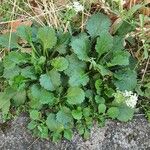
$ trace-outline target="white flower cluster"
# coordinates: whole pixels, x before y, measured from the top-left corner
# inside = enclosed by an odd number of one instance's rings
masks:
[[[125,98],[125,102],[128,107],[135,108],[136,104],[137,104],[138,98],[137,94],[132,92],[133,91],[125,91],[123,94],[123,95]]]
[[[84,7],[78,2],[73,2],[72,5],[67,5],[67,8],[72,9],[74,9],[77,13],[84,10]]]

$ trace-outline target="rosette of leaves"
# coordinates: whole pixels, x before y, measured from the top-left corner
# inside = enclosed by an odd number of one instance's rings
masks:
[[[11,108],[16,108],[16,111],[20,106],[25,106],[26,110],[29,114],[31,121],[28,125],[28,128],[33,131],[33,134],[42,138],[52,138],[53,142],[59,140],[63,137],[71,141],[73,134],[73,128],[76,127],[77,131],[87,139],[94,120],[98,121],[100,125],[103,125],[106,118],[118,119],[122,121],[127,121],[132,118],[133,112],[129,111],[129,108],[113,103],[116,89],[123,90],[134,90],[137,81],[136,76],[136,72],[130,68],[131,64],[130,60],[131,56],[129,52],[124,48],[123,44],[124,36],[117,34],[112,36],[109,32],[111,24],[111,20],[106,15],[98,13],[91,16],[88,21],[84,32],[74,35],[67,33],[57,32],[51,27],[38,27],[40,28],[22,26],[18,28],[17,32],[12,35],[16,37],[10,43],[10,51],[3,59],[1,64],[4,68],[1,74],[7,85],[5,87],[4,91],[0,93],[0,108],[5,116],[6,115],[11,112]],[[0,43],[2,47],[8,47],[8,38],[5,34],[0,37]],[[31,53],[26,53],[26,46],[23,47],[19,42],[19,39],[23,39],[27,46],[31,48]]]

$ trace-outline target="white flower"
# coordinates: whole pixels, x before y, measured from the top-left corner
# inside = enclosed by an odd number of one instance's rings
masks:
[[[79,12],[84,10],[84,7],[78,2],[73,2],[73,7],[76,12]]]
[[[131,91],[124,90],[126,91],[122,94],[126,97],[128,97],[132,95],[134,93]]]
[[[137,104],[138,98],[137,94],[132,92],[133,91],[125,91],[123,94],[123,95],[125,98],[125,102],[128,107],[135,108],[136,104]]]
[[[73,2],[72,4],[68,4],[66,7],[66,8],[71,9],[72,9],[77,13],[84,10],[84,7],[78,2]]]

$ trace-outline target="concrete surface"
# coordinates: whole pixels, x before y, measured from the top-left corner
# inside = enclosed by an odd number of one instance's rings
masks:
[[[25,115],[21,115],[21,116],[14,120],[5,124],[0,123],[0,150],[150,150],[150,125],[144,117],[138,116],[140,117],[136,117],[130,122],[126,123],[122,123],[115,121],[109,121],[107,122],[105,127],[101,128],[99,128],[95,125],[92,130],[91,133],[91,137],[88,141],[84,141],[80,136],[76,134],[71,142],[66,141],[64,140],[56,144],[46,140],[41,140],[37,138],[32,137],[31,133],[26,129],[26,125],[28,121],[28,119]]]

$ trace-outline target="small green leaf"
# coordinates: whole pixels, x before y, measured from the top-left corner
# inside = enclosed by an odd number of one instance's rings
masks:
[[[67,69],[69,64],[67,59],[63,57],[57,57],[51,61],[51,65],[58,71],[63,71]]]
[[[102,85],[103,81],[100,79],[99,79],[95,81],[95,86],[97,94],[99,94],[99,96],[102,90]]]
[[[96,103],[99,104],[104,104],[105,103],[105,99],[102,97],[98,95],[96,95],[95,98]]]
[[[104,104],[99,104],[98,107],[98,112],[101,113],[105,113],[106,109],[106,105]]]
[[[113,119],[117,118],[119,114],[119,109],[116,107],[110,107],[107,112],[108,116]]]
[[[47,48],[51,49],[56,45],[57,39],[55,32],[55,30],[53,28],[49,27],[43,27],[39,28],[37,35],[40,40],[44,50],[49,49]]]
[[[80,60],[88,60],[89,56],[88,58],[88,54],[90,49],[90,42],[87,35],[84,33],[80,34],[79,36],[75,37],[72,38],[71,45],[72,48],[74,53],[75,53]]]
[[[84,135],[84,139],[89,139],[90,137],[90,132],[86,129],[85,128]]]
[[[49,134],[48,129],[48,127],[42,124],[40,124],[37,128],[39,129],[40,133],[40,137],[43,138],[48,139]]]
[[[111,33],[105,32],[101,35],[101,36],[97,38],[97,42],[95,47],[96,51],[99,55],[99,57],[105,53],[109,52],[113,46],[113,37],[109,34]]]
[[[79,120],[82,118],[82,112],[81,107],[79,108],[75,109],[77,110],[72,110],[72,115],[74,119]]]
[[[89,107],[87,107],[83,109],[83,115],[85,118],[90,116],[92,111],[91,110]]]
[[[71,129],[68,129],[64,130],[64,136],[67,140],[71,141],[73,136],[73,131]]]
[[[84,92],[81,88],[77,87],[70,87],[67,92],[67,102],[70,104],[80,104],[84,101],[85,97],[85,93]]]
[[[41,116],[41,113],[39,111],[35,110],[31,110],[30,113],[30,118],[33,120],[40,120]]]
[[[86,28],[91,37],[95,37],[103,34],[101,33],[103,32],[108,32],[111,24],[111,20],[108,18],[109,17],[101,13],[97,13],[97,14],[92,15],[88,21],[87,22]]]
[[[122,105],[125,101],[125,97],[122,92],[118,91],[116,93],[115,92],[113,96],[115,97],[115,98],[113,102],[113,103],[119,105],[117,104]]]
[[[62,137],[62,134],[59,132],[54,132],[50,135],[52,136],[52,141],[56,143],[58,143],[58,141],[60,141]]]
[[[37,125],[36,121],[32,120],[28,125],[27,127],[30,131],[31,130],[35,129]]]
[[[112,98],[114,96],[115,90],[106,86],[105,87],[105,91],[104,92],[107,97]]]
[[[82,135],[84,134],[84,125],[82,124],[77,124],[76,128],[77,128],[79,134]]]

